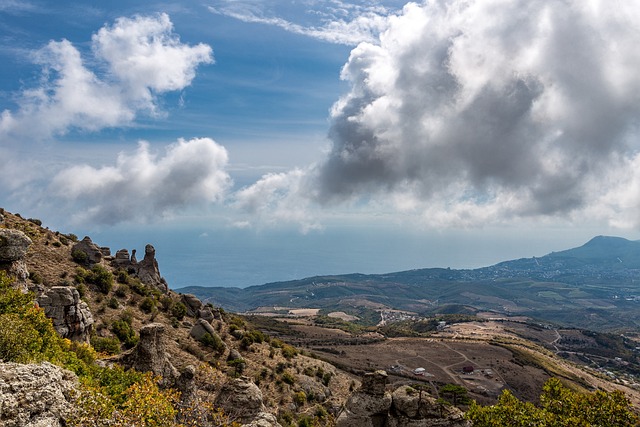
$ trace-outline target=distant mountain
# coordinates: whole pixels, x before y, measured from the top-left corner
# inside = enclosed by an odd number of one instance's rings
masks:
[[[583,328],[602,330],[626,329],[640,327],[640,243],[617,237],[599,236],[579,247],[542,256],[502,262],[492,266],[470,270],[437,268],[421,269],[377,275],[354,274],[334,276],[319,276],[285,282],[279,282],[245,288],[185,287],[176,291],[196,295],[233,311],[249,311],[264,307],[279,307],[296,308],[307,307],[362,313],[362,310],[402,309],[420,313],[487,311],[508,315],[521,315]]]

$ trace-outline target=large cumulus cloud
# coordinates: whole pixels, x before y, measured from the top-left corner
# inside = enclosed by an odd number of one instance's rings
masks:
[[[80,51],[68,40],[52,41],[33,55],[35,62],[43,67],[39,86],[24,90],[17,99],[19,108],[15,111],[4,110],[0,117],[0,135],[5,140],[15,140],[44,139],[65,133],[72,129],[92,131],[131,124],[139,113],[158,115],[157,96],[170,91],[181,90],[190,85],[200,64],[212,62],[212,49],[204,43],[192,46],[182,43],[175,33],[168,14],[117,19],[112,26],[105,26],[92,37],[91,46],[93,58],[83,59]]]
[[[66,200],[79,207],[75,220],[111,224],[133,219],[155,219],[172,213],[177,209],[192,205],[201,205],[222,200],[230,184],[230,178],[225,169],[228,162],[228,155],[226,149],[208,138],[196,138],[188,141],[181,139],[167,148],[164,156],[152,153],[148,143],[142,141],[134,153],[119,153],[115,166],[94,167],[86,165],[72,167],[57,174],[52,181],[49,191],[61,199]]]
[[[390,17],[389,28],[380,37],[379,43],[362,43],[353,50],[341,74],[352,87],[332,108],[330,136],[333,146],[326,160],[315,169],[316,199],[323,203],[348,200],[372,194],[403,202],[401,206],[418,207],[434,221],[477,219],[567,215],[580,211],[608,215],[623,209],[623,188],[637,188],[632,170],[638,162],[638,119],[640,115],[640,31],[640,5],[636,2],[617,3],[615,7],[604,1],[574,1],[434,0],[419,4],[409,3],[400,15]]]

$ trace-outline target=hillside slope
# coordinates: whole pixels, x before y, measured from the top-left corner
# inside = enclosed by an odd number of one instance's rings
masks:
[[[380,309],[400,309],[423,313],[450,312],[454,306],[466,312],[491,311],[506,315],[523,315],[550,322],[599,331],[615,331],[634,330],[640,327],[640,292],[637,287],[640,276],[640,242],[613,237],[600,236],[594,238],[581,247],[553,253],[544,256],[502,262],[493,266],[470,270],[431,268],[377,275],[354,274],[335,276],[321,276],[244,288],[186,287],[177,291],[197,294],[200,298],[218,301],[222,306],[235,311],[248,311],[267,306],[299,308],[306,307],[322,308],[334,311],[365,307]]]

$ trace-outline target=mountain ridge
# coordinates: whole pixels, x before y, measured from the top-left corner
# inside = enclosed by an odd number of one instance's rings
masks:
[[[611,330],[640,324],[640,311],[636,305],[636,299],[640,300],[640,292],[635,284],[640,278],[640,242],[612,236],[596,236],[581,246],[537,257],[508,260],[490,266],[472,269],[427,268],[380,274],[355,273],[340,275],[323,275],[282,282],[274,282],[244,288],[188,287],[178,288],[176,292],[191,293],[235,311],[252,311],[261,306],[275,306],[297,308],[311,306],[328,310],[372,306],[382,309],[400,309],[418,312],[433,312],[450,305],[470,307],[477,311],[493,311],[506,315],[525,315],[579,327]],[[630,316],[623,322],[614,320],[616,309]],[[572,320],[566,313],[576,314]]]

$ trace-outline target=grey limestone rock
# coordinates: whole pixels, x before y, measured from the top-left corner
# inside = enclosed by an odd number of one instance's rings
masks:
[[[0,229],[0,263],[9,263],[23,260],[32,241],[28,236],[21,231],[10,229]]]
[[[315,401],[323,402],[331,396],[331,390],[327,387],[322,384],[323,383],[318,382],[316,378],[313,378],[306,375],[298,375],[296,381],[296,387],[304,391],[307,397],[313,396]]]
[[[183,294],[181,297],[182,302],[185,306],[187,310],[187,314],[192,317],[196,317],[199,311],[199,310],[203,309],[203,305],[200,299],[198,299],[195,295],[189,294]]]
[[[61,427],[65,425],[65,420],[71,413],[73,409],[71,395],[72,391],[77,385],[77,378],[73,373],[46,362],[39,364],[32,364],[26,365],[14,363],[0,363],[0,424],[4,427]]]
[[[86,263],[88,265],[100,263],[102,261],[103,255],[102,249],[96,244],[92,242],[91,237],[85,236],[81,241],[77,243],[72,246],[72,253],[77,251],[82,252],[87,255]]]
[[[27,280],[29,275],[26,264],[24,260],[28,249],[31,243],[31,239],[22,232],[18,230],[8,229],[0,229],[0,270],[4,270],[11,276],[16,277],[16,286],[25,291],[27,290]]]
[[[91,312],[87,304],[81,300],[77,289],[73,287],[63,286],[54,286],[47,290],[37,299],[38,305],[43,308],[47,317],[52,319],[53,325],[56,330],[61,337],[70,339],[76,341],[88,342],[90,334],[93,328],[94,320]]]
[[[198,319],[192,327],[190,332],[190,336],[197,340],[201,340],[207,333],[213,336],[217,336],[216,331],[210,323],[203,319]]]
[[[216,406],[220,406],[229,415],[234,419],[236,419],[245,427],[281,427],[274,416],[266,411],[263,401],[263,397],[261,391],[256,385],[252,383],[248,377],[241,377],[227,382],[222,388],[215,401]]]
[[[172,385],[179,376],[178,372],[168,359],[164,338],[165,326],[160,323],[152,323],[142,327],[140,331],[140,338],[138,343],[130,352],[123,355],[122,362],[126,367],[135,369],[141,372],[151,372],[162,377],[164,385]]]
[[[438,404],[436,400],[427,393],[402,386],[395,390],[393,394],[385,391],[387,382],[387,375],[385,371],[378,371],[364,375],[361,388],[349,398],[342,413],[337,417],[336,427],[470,427],[469,421],[465,420],[463,412],[454,407],[449,407]]]
[[[156,287],[164,293],[168,292],[168,286],[165,280],[160,275],[158,263],[155,257],[155,248],[148,243],[145,248],[145,255],[142,261],[137,263],[137,276],[144,284]]]

